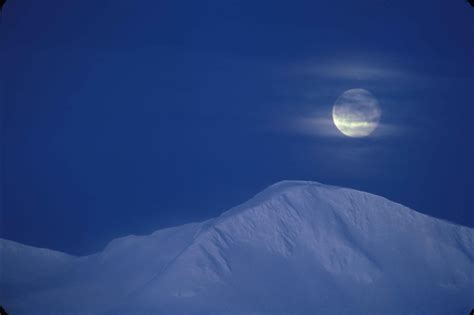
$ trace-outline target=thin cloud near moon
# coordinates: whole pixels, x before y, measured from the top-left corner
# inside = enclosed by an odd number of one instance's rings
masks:
[[[312,137],[325,138],[334,138],[359,137],[364,136],[362,130],[371,130],[369,139],[377,139],[396,136],[412,132],[419,127],[410,125],[400,119],[401,111],[394,111],[394,106],[401,106],[405,112],[410,101],[405,100],[401,104],[396,93],[401,89],[413,91],[425,86],[432,78],[423,73],[418,72],[393,58],[382,56],[361,54],[351,57],[335,59],[331,57],[297,62],[286,66],[287,75],[292,79],[296,79],[304,84],[299,85],[295,99],[304,99],[303,103],[288,105],[293,116],[284,118],[277,123],[278,127],[283,128],[290,132]],[[383,118],[381,110],[379,119],[376,124],[369,113],[367,122],[354,119],[345,119],[348,115],[342,113],[333,119],[333,107],[339,96],[345,89],[363,86],[366,90],[375,92],[380,101],[380,106],[383,110]],[[344,133],[340,129],[352,131]],[[294,112],[295,108],[299,108],[298,113]],[[373,111],[376,117],[378,111]],[[336,127],[337,122],[341,128]],[[303,85],[303,96],[301,93]]]
[[[339,98],[335,96],[332,102],[330,101],[326,104],[322,104],[314,105],[314,110],[298,116],[291,119],[284,124],[286,129],[290,132],[312,137],[329,138],[362,137],[370,134],[370,138],[378,138],[397,135],[403,132],[399,126],[387,124],[380,121],[381,111],[377,100],[368,91],[361,89],[350,89],[351,93],[344,95],[344,91]],[[347,112],[343,107],[341,111],[337,111],[337,122],[340,128],[353,135],[344,134],[336,125],[333,115],[333,104],[351,104],[347,100],[347,95],[354,102],[368,101],[369,107],[363,110],[363,114],[360,118],[356,112]]]

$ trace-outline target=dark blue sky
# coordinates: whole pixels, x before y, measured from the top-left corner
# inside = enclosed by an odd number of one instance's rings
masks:
[[[0,26],[0,100],[3,136],[2,203],[0,237],[77,254],[96,252],[113,238],[128,234],[143,234],[165,227],[210,218],[245,200],[274,182],[286,179],[303,179],[359,189],[378,194],[430,215],[474,227],[473,207],[474,155],[473,125],[474,85],[474,10],[464,0],[434,1],[201,1],[45,1],[11,1],[6,2]],[[353,139],[338,135],[329,121],[332,105],[340,94],[351,88],[366,88],[379,100],[382,111],[382,125],[369,138]]]

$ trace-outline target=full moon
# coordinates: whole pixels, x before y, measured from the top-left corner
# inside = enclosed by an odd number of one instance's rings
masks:
[[[364,89],[350,89],[341,94],[336,101],[333,107],[332,114],[334,125],[345,135],[351,137],[365,137],[371,134],[377,127],[379,123],[381,115],[381,111],[377,99],[368,91]]]

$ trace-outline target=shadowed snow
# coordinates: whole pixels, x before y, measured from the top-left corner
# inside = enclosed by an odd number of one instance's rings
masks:
[[[30,247],[0,239],[1,270],[0,287],[0,302],[14,314],[88,313],[95,314],[122,312],[126,313],[206,314],[210,313],[247,314],[275,313],[292,314],[338,314],[346,312],[357,314],[464,314],[472,307],[474,280],[474,230],[424,215],[381,197],[349,189],[323,185],[315,182],[285,181],[271,186],[248,201],[211,220],[158,231],[148,236],[131,236],[113,240],[102,252],[86,257],[75,257],[52,251]]]

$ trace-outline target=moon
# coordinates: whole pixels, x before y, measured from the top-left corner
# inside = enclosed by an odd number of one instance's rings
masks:
[[[358,88],[348,90],[340,95],[334,104],[332,112],[333,121],[338,130],[345,135],[351,137],[365,137],[371,134],[376,129],[379,124],[381,115],[381,110],[377,100],[368,90]]]

